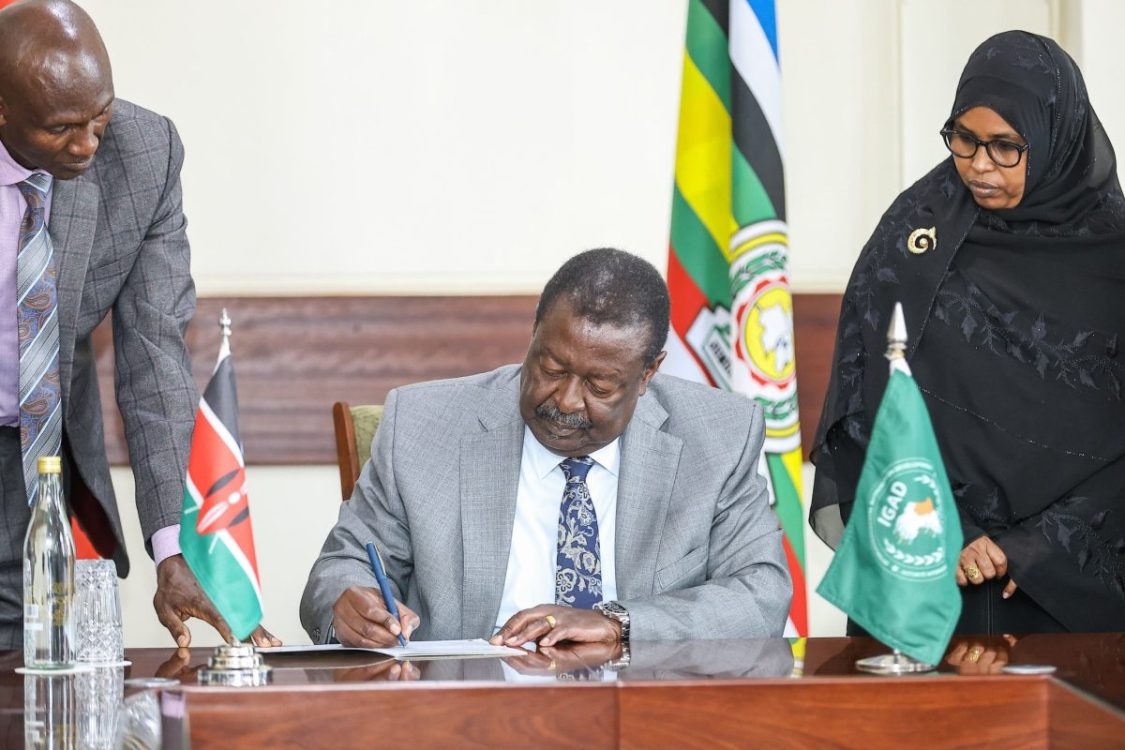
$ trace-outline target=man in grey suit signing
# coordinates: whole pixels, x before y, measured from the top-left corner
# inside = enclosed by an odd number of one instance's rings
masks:
[[[187,457],[198,399],[183,335],[195,308],[180,182],[183,148],[172,122],[115,97],[108,53],[92,20],[83,10],[64,0],[27,0],[0,11],[0,516],[0,650],[14,647],[22,637],[22,543],[36,489],[35,464],[40,455],[63,455],[69,507],[101,555],[114,558],[121,576],[130,569],[105,452],[92,332],[112,309],[116,391],[135,477],[139,515],[145,539],[157,562],[156,613],[181,647],[191,643],[186,618],[201,616],[230,640],[230,632],[199,587],[179,552],[178,532]],[[260,629],[253,640],[264,645],[277,641]]]
[[[792,591],[779,530],[758,465],[763,442],[763,414],[753,400],[659,374],[669,319],[669,293],[657,270],[645,261],[620,250],[604,249],[581,253],[567,262],[546,285],[537,308],[530,346],[523,364],[465,378],[407,386],[390,392],[369,461],[312,569],[301,604],[301,621],[315,642],[335,637],[344,644],[373,647],[390,645],[399,633],[424,639],[491,637],[494,643],[551,646],[560,642],[738,638],[782,635]],[[380,548],[399,608],[399,620],[388,613],[364,553],[368,540]]]

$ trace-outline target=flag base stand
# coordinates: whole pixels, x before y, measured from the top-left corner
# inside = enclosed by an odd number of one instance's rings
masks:
[[[198,676],[199,684],[203,685],[237,687],[250,687],[270,684],[272,668],[264,664],[261,656],[252,645],[241,644],[235,645],[224,644],[217,647],[213,655],[209,658],[207,667],[200,670]]]
[[[855,667],[860,671],[881,675],[895,675],[927,672],[936,669],[935,665],[921,662],[896,650],[892,653],[860,659],[855,662]]]

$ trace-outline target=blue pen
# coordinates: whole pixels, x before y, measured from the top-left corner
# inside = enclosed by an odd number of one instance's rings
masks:
[[[381,558],[373,542],[367,542],[366,547],[372,568],[389,613],[401,624],[401,620],[391,587],[382,563]],[[406,648],[407,642],[401,632],[398,637],[399,645]]]

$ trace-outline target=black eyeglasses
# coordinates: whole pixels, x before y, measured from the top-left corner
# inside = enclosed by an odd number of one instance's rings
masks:
[[[973,158],[980,146],[984,146],[988,155],[993,162],[1001,167],[1010,168],[1018,165],[1024,152],[1028,150],[1029,144],[1018,144],[1011,141],[1002,139],[983,141],[964,131],[952,129],[942,129],[940,133],[948,149],[955,157],[964,158]]]

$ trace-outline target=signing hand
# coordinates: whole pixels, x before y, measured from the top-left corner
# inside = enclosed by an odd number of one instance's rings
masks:
[[[167,628],[179,647],[188,648],[191,642],[191,633],[185,622],[192,616],[209,623],[226,643],[236,643],[235,639],[230,629],[202,590],[181,554],[175,554],[162,561],[157,570],[157,589],[153,602],[159,621]],[[281,646],[282,642],[259,625],[250,636],[255,646]]]
[[[518,612],[510,618],[490,640],[491,644],[518,647],[532,640],[542,646],[552,646],[562,641],[583,642],[616,642],[620,640],[620,623],[595,611],[545,604]]]
[[[333,607],[333,624],[337,639],[344,645],[368,648],[379,648],[398,645],[397,638],[400,633],[409,638],[411,634],[420,624],[420,617],[402,602],[396,602],[401,620],[396,620],[386,609],[381,593],[377,588],[354,586],[344,591]]]
[[[963,587],[969,584],[980,585],[986,580],[1002,577],[1007,574],[1008,565],[1006,555],[1000,547],[987,536],[981,536],[963,549],[960,555],[959,565],[955,572],[957,584]],[[1016,583],[1010,578],[1002,593],[1003,598],[1009,598],[1018,588]]]

